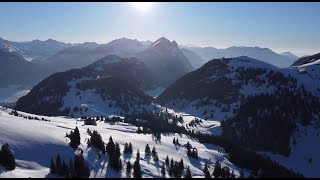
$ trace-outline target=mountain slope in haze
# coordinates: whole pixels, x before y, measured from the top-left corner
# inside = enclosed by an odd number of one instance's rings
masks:
[[[203,59],[207,61],[212,59],[225,57],[225,58],[242,56],[246,56],[266,62],[275,66],[282,67],[287,67],[291,65],[296,59],[294,59],[285,55],[278,54],[267,48],[253,47],[247,47],[243,46],[237,47],[238,46],[234,46],[224,49],[219,49],[211,47],[199,48],[201,47],[189,47],[188,49],[192,50],[193,51],[203,58]]]
[[[305,126],[311,125],[319,119],[318,113],[320,109],[320,104],[318,98],[319,90],[316,84],[310,82],[313,78],[305,74],[300,73],[299,69],[291,68],[284,68],[282,69],[254,59],[246,57],[237,57],[235,58],[229,58],[215,59],[210,61],[200,68],[186,75],[179,79],[164,91],[161,95],[156,98],[156,102],[178,111],[187,113],[208,119],[216,120],[220,120],[223,131],[223,136],[228,139],[256,150],[263,151],[271,151],[288,156],[290,152],[293,134],[297,132],[296,127],[300,125]]]
[[[178,47],[176,41],[170,42],[167,38],[162,37],[153,43],[146,49],[136,55],[137,58],[145,63],[155,74],[160,80],[160,81],[164,87],[170,84],[180,77],[194,69],[188,60]]]
[[[183,53],[188,59],[192,66],[196,69],[200,68],[201,66],[205,64],[205,61],[198,55],[192,51],[184,48],[180,50],[183,52]]]
[[[33,64],[29,62],[24,60],[23,57],[20,56],[15,53],[6,52],[0,49],[0,87],[6,87],[10,85],[32,85],[40,80],[41,80],[41,71]]]
[[[320,58],[320,53],[310,56],[303,57],[295,61],[292,65],[293,66],[299,66],[305,64],[312,63],[318,61]]]
[[[65,49],[61,51],[46,59],[44,63],[40,64],[39,66],[47,71],[49,75],[57,72],[61,72],[75,68],[81,68],[86,66],[106,56],[111,55],[116,55],[120,57],[124,57],[127,58],[132,56],[136,53],[143,50],[145,46],[139,42],[139,41],[125,38],[121,38],[110,42],[111,43],[99,45],[95,43],[86,43],[76,46]]]
[[[286,52],[279,54],[287,57],[293,61],[297,61],[295,60],[299,59],[299,57],[290,52]]]
[[[134,58],[123,58],[113,55],[109,55],[84,68],[78,69],[73,69],[65,72],[53,74],[38,84],[25,96],[19,99],[15,107],[26,112],[48,115],[63,115],[79,117],[83,115],[90,115],[90,116],[114,114],[126,114],[134,111],[151,108],[153,98],[144,94],[143,91],[153,89],[158,86],[154,76],[146,65]]]
[[[73,46],[73,44],[60,42],[52,39],[49,39],[45,41],[35,40],[28,42],[13,42],[6,40],[0,38],[0,49],[1,49],[8,52],[14,52],[18,54],[23,57],[27,61],[36,61],[36,62],[46,58],[66,48]]]

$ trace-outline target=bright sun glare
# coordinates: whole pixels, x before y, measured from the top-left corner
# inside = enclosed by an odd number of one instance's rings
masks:
[[[132,2],[132,4],[137,10],[142,11],[146,11],[150,9],[153,4],[153,2]]]

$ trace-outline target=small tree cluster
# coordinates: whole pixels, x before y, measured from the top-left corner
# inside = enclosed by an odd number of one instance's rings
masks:
[[[67,137],[70,139],[70,143],[69,144],[73,149],[77,149],[80,144],[80,134],[78,128],[76,127],[73,132],[72,130],[69,135],[67,133],[66,136]]]
[[[132,154],[133,150],[132,149],[132,145],[130,141],[129,146],[126,142],[124,146],[124,151],[123,152],[127,154]]]
[[[187,151],[187,156],[191,157],[195,159],[198,159],[198,153],[196,148],[191,149],[193,150],[189,149]]]
[[[120,171],[122,168],[122,162],[120,158],[121,153],[120,151],[120,147],[118,143],[114,143],[112,138],[110,135],[109,141],[106,147],[107,154],[109,155],[109,163],[111,167],[117,171]]]
[[[173,142],[173,144],[176,145],[180,145],[178,138],[176,140],[174,137]]]
[[[183,165],[183,161],[182,158],[180,162],[175,161],[173,164],[173,159],[171,159],[169,171],[169,175],[170,177],[181,178],[182,174],[182,170],[184,169]]]
[[[87,125],[92,125],[97,126],[96,120],[93,118],[88,118],[84,120],[84,124]]]
[[[87,143],[88,147],[94,146],[95,147],[102,151],[103,155],[106,151],[104,144],[104,143],[100,134],[95,130],[91,133],[91,136]]]
[[[14,170],[16,168],[16,164],[14,156],[12,152],[9,147],[8,143],[4,143],[6,144],[2,145],[0,152],[0,165],[1,165],[5,168],[9,170]]]
[[[231,171],[230,172],[230,168],[226,166],[224,167],[222,167],[220,163],[218,162],[220,161],[216,161],[214,170],[212,174],[212,176],[214,176],[216,178],[222,177],[223,178],[235,178],[235,175],[233,170]]]
[[[66,178],[88,178],[90,175],[90,171],[86,163],[85,162],[84,157],[81,155],[76,155],[73,162],[71,158],[68,165],[64,160],[61,160],[61,158],[59,154],[58,154],[56,158],[56,159],[55,163],[52,157],[50,163],[50,173],[54,173],[60,175],[58,176],[63,176]]]

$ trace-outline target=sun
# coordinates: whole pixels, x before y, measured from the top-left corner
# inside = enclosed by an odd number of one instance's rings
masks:
[[[144,12],[149,10],[153,4],[153,2],[132,2],[132,4],[137,10],[142,11]]]

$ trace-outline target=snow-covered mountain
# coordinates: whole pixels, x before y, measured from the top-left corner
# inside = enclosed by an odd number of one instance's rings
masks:
[[[36,113],[48,115],[65,115],[79,117],[86,114],[92,116],[105,114],[126,114],[138,110],[151,108],[153,98],[144,94],[144,91],[155,89],[158,85],[156,78],[145,64],[134,58],[121,58],[114,55],[110,55],[101,59],[86,67],[79,69],[73,69],[65,72],[53,74],[38,84],[25,96],[19,99],[16,105],[17,109],[32,113]]]
[[[293,66],[298,66],[310,63],[319,64],[320,64],[320,63],[317,63],[318,60],[320,60],[320,53],[310,56],[306,56],[299,59],[295,61],[292,65]]]
[[[305,67],[279,68],[258,60],[246,57],[231,58],[215,59],[210,61],[200,68],[182,77],[164,91],[161,95],[156,98],[156,102],[180,112],[185,112],[195,116],[203,117],[208,119],[221,121],[221,126],[223,130],[223,137],[256,150],[261,151],[270,151],[290,157],[290,152],[294,152],[293,140],[297,133],[300,137],[304,137],[302,129],[310,126],[319,132],[319,116],[320,106],[319,97],[320,93],[319,82],[320,68],[316,65]],[[307,143],[302,140],[296,143],[301,145]],[[310,145],[313,143],[311,139]]]
[[[166,86],[170,84],[180,77],[194,69],[189,61],[186,57],[178,47],[177,43],[174,41],[170,42],[167,38],[162,37],[151,44],[148,48],[141,52],[136,55],[137,58],[145,63],[156,75],[160,80],[163,85]]]
[[[0,38],[0,49],[1,49],[8,52],[14,52],[18,54],[23,57],[26,61],[36,61],[41,60],[50,56],[54,54],[63,49],[73,46],[73,44],[60,42],[52,39],[49,39],[45,41],[35,40],[27,42],[13,42],[6,40]]]
[[[253,47],[237,46],[233,46],[225,49],[219,49],[212,47],[207,47],[203,48],[199,47],[187,47],[187,49],[189,49],[195,52],[196,53],[205,60],[207,61],[213,59],[225,57],[225,58],[242,56],[246,56],[266,62],[275,66],[282,67],[287,67],[291,65],[296,59],[289,57],[286,55],[278,54],[267,48]]]

